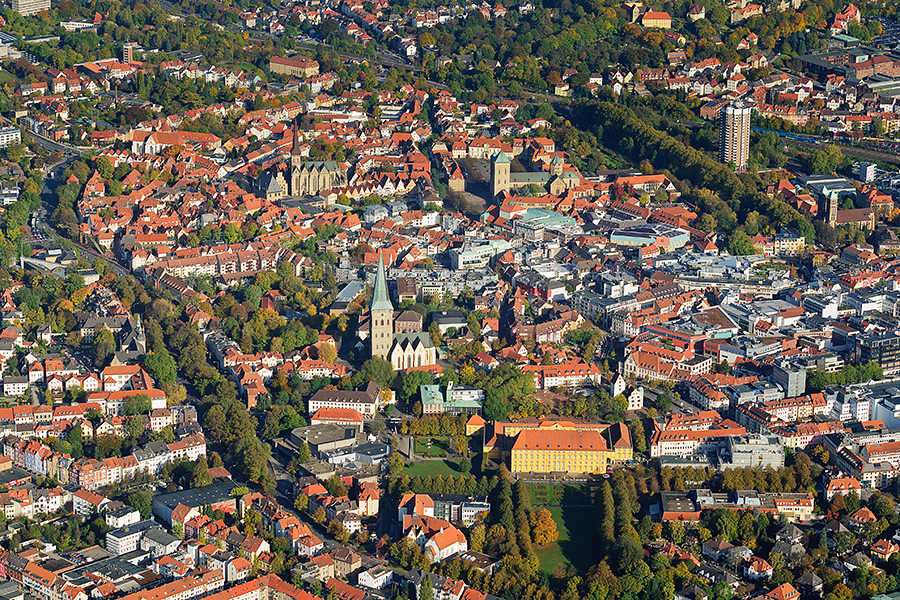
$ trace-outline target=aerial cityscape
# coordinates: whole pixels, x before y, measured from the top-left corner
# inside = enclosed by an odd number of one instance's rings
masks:
[[[793,1],[489,0],[443,4],[427,0],[10,0],[0,14],[0,600],[900,600],[900,2]]]

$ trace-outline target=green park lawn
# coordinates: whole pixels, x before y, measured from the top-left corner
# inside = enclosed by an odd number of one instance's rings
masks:
[[[552,573],[559,564],[571,565],[581,570],[585,571],[596,562],[596,541],[597,537],[593,517],[593,509],[589,507],[555,507],[546,507],[551,513],[557,525],[559,536],[558,541],[544,548],[534,547],[540,562],[540,571],[548,573]],[[535,511],[541,507],[534,507]]]
[[[445,477],[452,476],[458,477],[461,473],[458,468],[458,461],[444,460],[441,461],[435,460],[406,466],[403,472],[410,477],[419,476],[424,477],[428,475],[434,477],[439,474]]]
[[[435,458],[446,457],[448,454],[448,441],[446,436],[418,436],[416,439],[416,446],[415,451],[417,456],[429,458]],[[430,440],[431,446],[427,447]]]

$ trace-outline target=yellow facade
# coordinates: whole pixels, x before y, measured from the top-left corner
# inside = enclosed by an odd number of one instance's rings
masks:
[[[621,424],[615,424],[612,429],[608,428],[603,432],[596,429],[578,430],[567,428],[552,430],[523,429],[518,435],[515,442],[509,452],[511,472],[545,473],[562,472],[583,474],[606,473],[614,463],[619,463],[632,459],[632,447],[628,430]]]
[[[466,424],[466,436],[472,436],[479,432],[483,433],[485,424],[485,421],[478,415],[474,415],[470,417]]]
[[[490,424],[484,429],[483,452],[488,459],[498,462],[508,461],[512,472],[536,472],[605,473],[612,463],[622,463],[633,459],[633,450],[627,428],[616,423],[613,433],[608,423],[585,423],[562,420],[558,421],[540,420],[525,422],[497,422]],[[533,442],[550,437],[556,440],[565,440],[562,448],[557,449],[556,443],[547,448]],[[520,443],[522,434],[526,434],[532,443]],[[569,441],[584,440],[585,444],[577,443],[570,445]]]
[[[608,450],[544,450],[540,449],[528,450],[521,450],[513,448],[511,452],[511,472],[547,473],[552,472],[585,473],[605,473],[609,468],[611,464],[625,462],[633,459],[633,452],[631,448],[616,448]]]
[[[601,473],[606,472],[607,462],[607,452],[599,451],[562,451],[540,450],[519,450],[513,449],[511,459],[511,471],[516,472],[526,472],[539,473],[558,472],[581,473]]]

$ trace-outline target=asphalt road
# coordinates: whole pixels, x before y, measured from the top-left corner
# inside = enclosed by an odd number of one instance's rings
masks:
[[[62,183],[61,178],[62,173],[70,163],[75,161],[81,155],[67,150],[67,159],[51,166],[48,170],[48,175],[44,180],[44,186],[40,192],[41,208],[37,216],[36,230],[43,232],[47,239],[52,239],[57,233],[49,222],[49,217],[55,204],[55,189]],[[111,266],[119,276],[126,276],[131,271],[111,257],[99,253],[87,246],[78,242],[71,242],[83,253],[93,258],[101,258]],[[35,136],[35,140],[40,140],[52,144],[57,143]]]
[[[49,150],[62,153],[67,156],[79,157],[84,153],[71,146],[53,141],[39,134],[29,131],[29,135],[31,135],[37,143]]]

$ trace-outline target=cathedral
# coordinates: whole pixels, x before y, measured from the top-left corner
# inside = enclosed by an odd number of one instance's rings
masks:
[[[507,193],[533,185],[543,189],[547,193],[555,195],[562,195],[566,190],[576,187],[581,184],[581,178],[579,174],[563,162],[559,155],[554,156],[549,165],[549,170],[544,170],[525,172],[511,172],[511,162],[507,154],[501,151],[491,159],[490,183],[492,197]]]
[[[384,264],[380,253],[369,316],[370,330],[371,355],[391,362],[395,370],[406,370],[411,368],[435,365],[437,361],[436,350],[428,333],[424,332],[396,333],[394,325],[394,308],[389,298]]]
[[[288,196],[313,196],[322,191],[347,184],[347,171],[344,165],[336,161],[310,161],[303,158],[300,152],[298,126],[294,124],[292,146],[289,159],[275,166],[271,172],[267,172],[258,178],[257,187],[269,201],[275,201]]]

